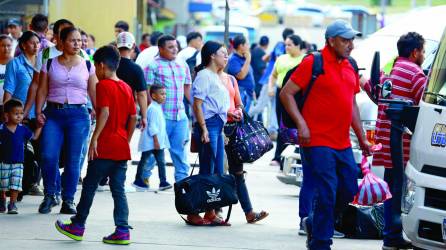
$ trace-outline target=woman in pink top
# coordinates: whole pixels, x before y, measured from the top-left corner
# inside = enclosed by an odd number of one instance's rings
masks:
[[[263,219],[269,215],[266,211],[254,212],[251,204],[249,195],[247,187],[245,181],[244,176],[246,172],[243,168],[243,163],[239,163],[236,159],[231,158],[231,154],[227,154],[229,169],[229,173],[235,176],[238,199],[245,214],[246,220],[249,224],[255,223]],[[228,74],[221,70],[219,74],[221,80],[226,83],[226,86],[228,90],[230,99],[230,107],[227,113],[228,115],[227,122],[232,123],[237,122],[241,120],[243,116],[242,110],[243,106],[241,99],[237,81],[233,76]],[[229,150],[225,147],[226,153]]]
[[[62,186],[62,207],[60,212],[66,214],[76,214],[76,209],[73,201],[80,173],[80,159],[83,144],[89,133],[90,117],[86,106],[87,102],[87,94],[89,94],[91,102],[95,105],[95,85],[97,81],[94,65],[79,56],[81,45],[81,34],[75,27],[67,27],[60,32],[60,38],[63,45],[63,54],[55,58],[49,60],[42,66],[41,81],[37,92],[36,111],[38,122],[43,128],[41,139],[41,160],[45,197],[39,208],[40,213],[50,213],[52,207],[56,206],[57,180],[60,153],[62,146],[66,146],[65,165]],[[46,101],[46,109],[41,111]]]

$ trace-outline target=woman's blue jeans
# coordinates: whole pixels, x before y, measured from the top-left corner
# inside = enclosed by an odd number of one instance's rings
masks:
[[[65,201],[73,201],[80,173],[80,158],[83,145],[88,135],[89,131],[90,118],[85,104],[81,106],[67,105],[62,108],[47,107],[44,112],[46,120],[42,133],[41,142],[41,163],[45,193],[48,195],[57,195],[58,187],[59,164],[58,163],[61,150],[64,144],[66,148],[66,153],[62,186],[62,199]]]
[[[199,157],[200,169],[199,174],[207,175],[216,174],[223,174],[224,158],[224,141],[222,133],[224,123],[222,119],[217,115],[212,117],[205,120],[206,126],[209,134],[209,138],[210,142],[205,144],[201,142],[202,129],[198,125],[194,126],[194,129],[198,129],[197,134],[199,134],[200,141],[199,146]]]

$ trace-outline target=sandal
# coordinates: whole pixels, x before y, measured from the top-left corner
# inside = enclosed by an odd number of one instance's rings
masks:
[[[211,224],[211,222],[209,219],[203,218],[200,215],[196,214],[190,214],[192,215],[187,215],[187,218],[185,219],[182,217],[185,222],[187,225],[198,226],[207,226]]]
[[[259,221],[264,219],[265,218],[270,214],[265,211],[261,211],[260,213],[255,212],[251,212],[255,215],[254,216],[252,219],[248,219],[247,217],[247,223],[252,224],[253,224]]]
[[[231,226],[231,224],[230,223],[225,221],[224,219],[219,216],[216,215],[212,218],[210,218],[205,216],[204,219],[209,221],[211,222],[210,226]]]
[[[196,222],[192,222],[188,220],[185,220],[185,222],[187,225],[196,226],[212,226],[212,222],[206,219],[203,219],[202,217],[202,219]]]

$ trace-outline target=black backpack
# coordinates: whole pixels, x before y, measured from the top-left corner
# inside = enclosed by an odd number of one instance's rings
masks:
[[[186,62],[189,68],[191,76],[193,76],[195,65],[196,67],[197,61],[197,55],[198,55],[200,51],[198,49],[191,57],[186,60]]]
[[[303,109],[304,103],[310,92],[315,82],[319,75],[323,74],[323,60],[321,52],[317,51],[305,56],[313,55],[314,59],[312,67],[312,75],[310,81],[306,90],[304,91],[299,91],[294,97],[297,105],[300,111]],[[281,119],[285,127],[290,128],[297,128],[294,122],[291,118],[286,110],[283,111]],[[300,64],[298,64],[287,72],[283,80],[282,86],[285,86],[294,71],[297,69]],[[348,57],[349,61],[356,73],[358,73],[358,66],[356,62],[352,57]]]

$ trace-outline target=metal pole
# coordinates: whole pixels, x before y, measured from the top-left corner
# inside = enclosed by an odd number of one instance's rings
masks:
[[[43,0],[43,14],[46,16],[50,15],[49,14],[49,0]]]
[[[430,7],[432,6],[432,0],[427,0],[426,3],[427,6]]]
[[[416,0],[412,0],[411,3],[412,8],[416,8]]]
[[[381,16],[382,16],[381,20],[381,24],[380,25],[382,29],[385,25],[385,18],[386,12],[387,0],[381,0]]]
[[[224,35],[224,43],[228,49],[229,47],[229,11],[230,11],[229,7],[228,0],[226,0],[225,13],[225,22],[224,24],[225,28]]]

